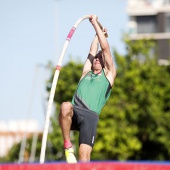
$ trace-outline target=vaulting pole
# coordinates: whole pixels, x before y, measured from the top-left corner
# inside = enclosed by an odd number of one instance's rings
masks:
[[[60,71],[63,58],[68,45],[76,29],[81,22],[86,19],[90,18],[90,15],[87,15],[83,16],[78,20],[77,21],[73,27],[71,29],[67,37],[62,50],[61,54],[59,58],[58,65],[57,64],[54,76],[50,93],[47,109],[45,123],[44,127],[42,143],[41,150],[40,159],[40,163],[44,163],[45,158],[45,154],[47,138],[49,126],[50,120],[50,116],[52,108],[53,101],[56,87]]]

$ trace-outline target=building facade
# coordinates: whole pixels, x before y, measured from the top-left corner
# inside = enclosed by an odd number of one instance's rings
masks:
[[[160,64],[166,64],[170,58],[170,0],[128,0],[127,11],[129,17],[129,21],[128,25],[129,29],[129,37],[131,40],[148,39],[154,39],[156,42],[156,46],[154,50]]]

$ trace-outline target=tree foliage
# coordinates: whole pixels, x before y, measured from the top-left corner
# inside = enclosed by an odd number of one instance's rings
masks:
[[[169,125],[170,121],[169,96],[167,92],[170,88],[168,76],[170,77],[169,66],[158,66],[156,58],[149,58],[149,51],[154,44],[154,41],[142,40],[138,41],[138,42],[125,39],[127,50],[127,54],[123,57],[114,50],[114,56],[116,57],[117,71],[117,77],[116,77],[111,97],[100,116],[100,120],[98,130],[98,138],[94,148],[93,155],[95,159],[100,159],[137,160],[168,160],[170,155],[169,142],[169,138],[170,136],[168,132],[170,127]]]

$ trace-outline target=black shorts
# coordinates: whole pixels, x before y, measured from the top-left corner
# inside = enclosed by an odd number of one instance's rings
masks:
[[[75,130],[79,131],[79,145],[82,144],[86,144],[91,146],[92,147],[94,146],[94,142],[95,142],[97,126],[99,118],[98,114],[94,112],[77,106],[73,106],[73,110],[74,114],[73,113],[72,121],[71,130]]]

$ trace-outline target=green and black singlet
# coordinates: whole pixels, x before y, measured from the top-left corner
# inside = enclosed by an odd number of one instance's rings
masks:
[[[111,87],[110,83],[107,78],[103,69],[102,69],[100,73],[96,74],[93,73],[93,71],[89,71],[80,81],[78,85],[77,89],[74,94],[72,101],[72,104],[95,112],[99,115],[103,107],[107,101],[110,95],[111,91]]]

